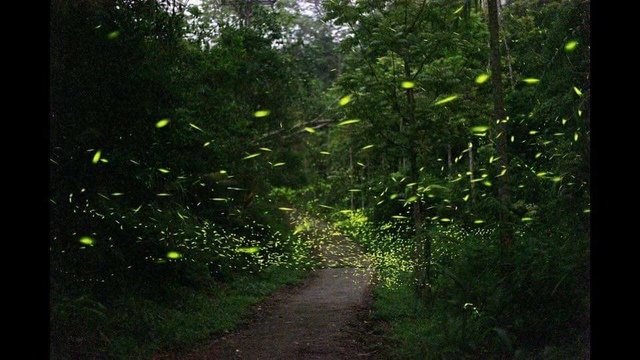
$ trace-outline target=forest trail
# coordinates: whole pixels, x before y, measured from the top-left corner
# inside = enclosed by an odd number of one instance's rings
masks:
[[[182,359],[366,359],[371,357],[362,346],[364,314],[368,311],[368,301],[370,297],[370,283],[372,275],[364,254],[360,248],[349,239],[335,233],[329,233],[330,227],[321,225],[321,229],[314,229],[316,233],[325,232],[324,240],[319,240],[314,243],[314,251],[320,260],[321,268],[313,271],[305,283],[291,291],[280,291],[258,307],[258,313],[251,323],[231,334],[221,337],[205,348]]]

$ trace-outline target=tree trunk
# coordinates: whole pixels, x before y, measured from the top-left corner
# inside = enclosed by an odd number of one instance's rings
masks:
[[[498,163],[502,169],[506,169],[508,164],[507,149],[507,145],[506,112],[504,106],[504,98],[502,82],[501,61],[499,38],[498,0],[487,0],[490,43],[490,57],[491,77],[493,89],[494,117],[494,133],[497,143],[497,150],[500,157]],[[502,176],[498,182],[498,194],[501,204],[501,208],[499,216],[501,232],[500,230],[500,236],[503,246],[510,247],[513,241],[513,236],[508,214],[510,203],[508,177],[508,172]]]
[[[426,300],[430,299],[430,240],[424,235],[422,227],[422,212],[420,199],[412,203],[412,217],[414,225],[414,257],[415,263],[414,274],[414,278],[417,282],[416,291],[419,296],[422,300]],[[417,139],[413,131],[408,135],[410,137],[408,153],[409,177],[412,182],[419,183],[419,170],[417,160]],[[407,122],[412,126],[416,125],[415,113],[416,107],[413,87],[405,90],[408,105]],[[404,71],[406,80],[411,78],[411,69],[409,59],[404,58]],[[403,160],[406,167],[406,156]]]

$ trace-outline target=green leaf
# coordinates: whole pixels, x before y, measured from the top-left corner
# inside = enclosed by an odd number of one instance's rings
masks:
[[[305,127],[304,130],[305,131],[309,133],[315,133],[316,131],[316,130],[310,127]]]

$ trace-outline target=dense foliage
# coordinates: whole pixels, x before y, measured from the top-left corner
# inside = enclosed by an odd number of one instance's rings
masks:
[[[249,9],[211,0],[188,6],[179,1],[88,0],[78,1],[56,0],[51,3],[50,220],[51,349],[54,358],[148,357],[155,351],[192,346],[234,326],[252,304],[281,285],[296,282],[313,266],[314,219],[325,219],[365,248],[377,273],[375,316],[391,323],[389,358],[484,358],[581,357],[589,348],[589,172],[590,150],[589,0],[513,0],[500,7],[500,31],[506,119],[493,120],[488,25],[484,7],[467,1],[325,1],[311,16],[302,2],[278,1],[272,6],[254,5]],[[506,227],[514,233],[511,244],[500,240]],[[510,185],[509,203],[500,196],[500,186]],[[496,145],[507,138],[506,154]]]

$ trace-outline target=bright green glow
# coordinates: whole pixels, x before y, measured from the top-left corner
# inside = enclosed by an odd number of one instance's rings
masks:
[[[366,150],[374,147],[374,145],[367,145],[363,147],[362,150]]]
[[[577,132],[575,132],[574,135],[574,141],[577,141],[579,137],[579,136]]]
[[[565,51],[569,52],[574,51],[578,44],[578,42],[574,40],[570,40],[572,41],[567,42],[564,47]]]
[[[447,218],[441,218],[440,221],[443,222],[451,222],[451,219]]]
[[[397,219],[408,219],[408,217],[399,215],[393,215],[392,218]]]
[[[474,220],[474,224],[481,224],[485,222],[484,220],[478,219],[479,220]]]
[[[253,254],[259,251],[259,248],[257,247],[242,247],[236,249],[236,252],[251,254]]]
[[[280,207],[277,209],[284,211],[294,211],[294,209],[292,208],[284,207]]]
[[[534,135],[538,133],[538,131],[536,130],[530,130],[529,133],[530,135]]]
[[[363,190],[359,189],[350,189],[347,191],[352,192],[360,192]]]
[[[108,163],[108,160],[104,158],[102,158],[101,157],[100,162],[107,163]]]
[[[446,103],[450,102],[458,98],[458,95],[452,95],[440,100],[435,102],[433,105],[436,106],[442,105]]]
[[[489,74],[483,73],[481,73],[476,77],[475,82],[478,84],[482,84],[486,82],[489,78],[490,77]]]
[[[101,150],[98,150],[93,157],[92,162],[93,164],[97,164],[99,162],[101,155]]]
[[[411,81],[404,81],[401,83],[401,87],[405,89],[411,89],[415,87],[415,83]]]
[[[158,168],[158,171],[162,172],[160,173],[165,173],[165,174],[170,172],[169,170],[162,168]]]
[[[475,133],[480,133],[485,132],[490,128],[487,126],[481,125],[479,126],[475,126],[471,128],[471,131]]]
[[[331,155],[330,152],[324,151],[320,151],[320,154],[327,155]]]
[[[458,9],[453,12],[453,14],[457,14],[461,12],[463,10],[464,6],[460,6]]]
[[[579,96],[582,96],[583,94],[581,90],[574,86],[573,85],[573,89],[575,93]]]
[[[204,132],[203,130],[194,124],[193,123],[189,123],[190,126],[202,132]]]
[[[529,217],[523,217],[521,220],[521,221],[526,222],[533,221],[533,218]]]
[[[343,126],[360,122],[360,120],[358,119],[349,119],[351,120],[346,120],[339,123],[338,122],[338,126]]]
[[[536,84],[540,82],[540,80],[536,78],[526,78],[522,80],[522,81],[528,84]]]
[[[483,184],[486,186],[492,186],[492,183],[488,180],[484,181],[483,180]]]
[[[244,157],[243,159],[242,157],[242,160],[246,160],[249,159],[254,158],[261,155],[263,153],[255,153]]]
[[[269,148],[264,147],[260,147],[259,149],[264,151],[271,152],[273,151]]]
[[[79,238],[79,241],[81,244],[89,246],[93,246],[95,244],[95,240],[93,238],[86,236]]]
[[[120,35],[120,32],[118,31],[114,31],[107,34],[107,38],[110,40],[112,40],[116,38]]]
[[[125,194],[121,192],[120,192],[115,192],[110,195],[115,196],[121,196]]]
[[[316,131],[316,130],[310,127],[305,127],[304,130],[305,131],[309,133],[315,133]]]
[[[352,99],[351,95],[348,95],[343,97],[339,100],[339,104],[340,106],[344,106],[348,104],[351,100]]]
[[[225,202],[229,200],[225,198],[213,198],[210,200],[217,201],[221,201]]]
[[[254,117],[261,118],[261,117],[265,117],[269,115],[271,111],[270,110],[262,109],[264,110],[259,110],[254,113]]]
[[[178,252],[174,251],[169,251],[166,255],[167,258],[172,259],[178,259],[182,257],[182,254]]]
[[[465,202],[468,201],[468,200],[470,196],[469,194],[468,194],[464,196],[463,199]]]
[[[547,172],[540,172],[536,173],[536,176],[541,177],[545,176],[546,174],[547,176]]]
[[[156,128],[160,128],[164,127],[169,124],[170,120],[171,119],[166,118],[164,119],[162,119],[155,124]]]
[[[412,196],[410,197],[405,201],[409,203],[414,202],[418,200],[418,197],[416,196]]]
[[[285,165],[285,163],[283,162],[279,162],[281,163],[277,163],[273,165],[273,167],[277,167]]]
[[[170,196],[172,195],[168,193],[167,193],[159,193],[155,195],[163,197]]]
[[[562,180],[562,177],[558,176],[557,177],[553,177],[551,180],[554,182],[558,182]]]

